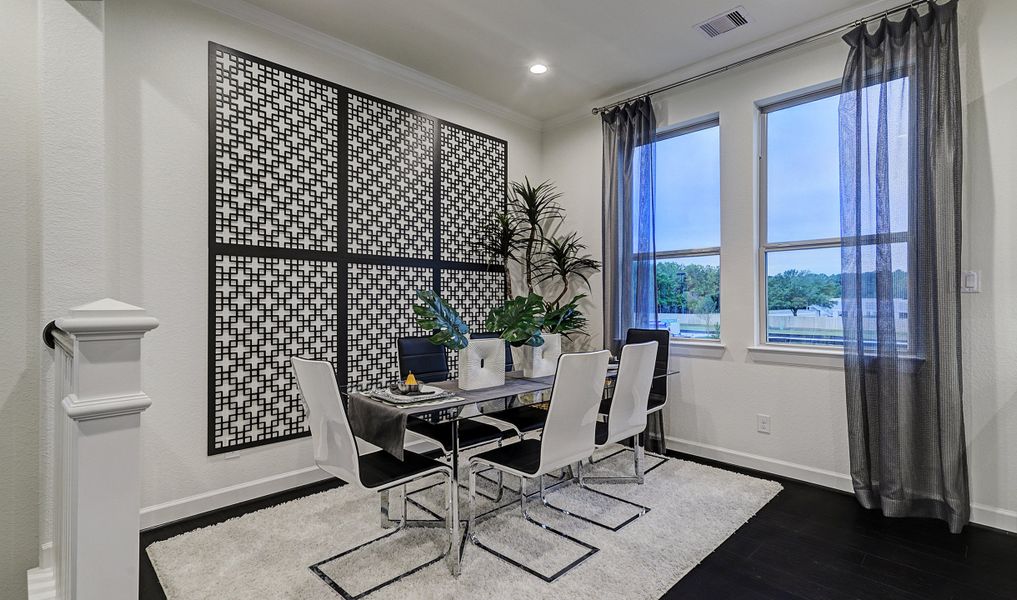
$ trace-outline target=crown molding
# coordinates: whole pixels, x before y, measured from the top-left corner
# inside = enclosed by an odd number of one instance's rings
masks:
[[[900,4],[900,0],[875,0],[852,8],[841,10],[759,40],[697,62],[620,92],[597,99],[588,106],[580,107],[543,121],[543,130],[547,131],[566,126],[586,118],[597,118],[590,113],[593,107],[607,105],[630,97],[645,93],[662,86],[725,66],[755,55],[775,49],[787,44],[845,24]]]
[[[518,112],[474,93],[391,60],[242,0],[192,0],[192,2],[256,26],[401,80],[421,87],[454,101],[468,105],[497,117],[536,131],[541,131],[541,121]]]

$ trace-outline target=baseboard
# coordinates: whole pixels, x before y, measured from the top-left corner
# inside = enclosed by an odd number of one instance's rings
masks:
[[[772,458],[682,439],[666,435],[668,449],[745,468],[751,469],[817,485],[844,492],[853,493],[853,487],[849,475]],[[1007,532],[1017,533],[1017,512],[997,507],[971,503],[971,522],[978,525]]]
[[[147,507],[141,509],[141,527],[142,531],[204,513],[323,480],[329,478],[328,474],[316,467],[312,466],[247,482],[226,487]]]
[[[971,510],[971,522],[979,525],[1012,533],[1017,533],[1017,511],[1015,511],[974,503],[972,503]]]
[[[56,598],[55,572],[50,568],[38,567],[27,571],[27,596],[28,600],[51,600]]]
[[[772,458],[668,436],[666,440],[669,449],[709,459],[802,481],[845,492],[852,492],[853,488],[848,475]]]

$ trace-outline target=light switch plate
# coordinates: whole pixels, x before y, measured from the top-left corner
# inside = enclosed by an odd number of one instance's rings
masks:
[[[981,291],[981,279],[979,271],[962,271],[961,278],[961,293],[977,293]]]

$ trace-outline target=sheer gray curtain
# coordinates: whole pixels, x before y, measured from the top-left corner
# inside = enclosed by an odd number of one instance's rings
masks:
[[[912,7],[899,22],[883,20],[872,34],[864,25],[844,36],[851,49],[844,74],[840,108],[843,325],[851,470],[855,493],[862,505],[895,517],[932,517],[947,521],[951,530],[958,533],[969,520],[969,495],[962,406],[959,283],[961,208],[961,111],[955,0],[942,5],[931,4],[924,15]]]
[[[603,237],[604,317],[604,342],[614,353],[619,350],[629,328],[657,328],[654,222],[655,216],[655,200],[654,196],[656,120],[650,98],[644,98],[615,108],[602,114],[603,139]]]

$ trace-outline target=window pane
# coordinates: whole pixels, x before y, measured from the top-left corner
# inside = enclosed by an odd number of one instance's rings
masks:
[[[766,176],[767,242],[780,242],[832,238],[840,237],[839,170],[839,96],[836,95],[768,113],[766,117]]]
[[[660,259],[656,262],[659,327],[666,328],[676,337],[704,339],[720,339],[720,304],[719,255],[668,259]]]
[[[720,126],[706,128],[657,141],[656,196],[656,250],[661,251],[716,247],[720,245]]]
[[[853,112],[856,100],[861,100],[863,125],[859,133],[861,160],[857,174],[861,194],[857,227],[862,235],[907,231],[908,227],[909,159],[909,120],[910,90],[908,78],[900,78],[862,89],[860,97],[846,96],[845,109]],[[880,128],[881,114],[885,117]],[[886,171],[880,170],[881,161]]]
[[[841,287],[840,283],[841,263],[841,251],[839,247],[830,248],[786,251],[770,251],[766,255],[767,342],[841,346],[843,342],[843,329],[840,308]]]
[[[864,245],[851,255],[860,267],[852,267],[852,272],[860,271],[861,305],[836,306],[841,313],[855,319],[862,317],[861,337],[867,351],[876,351],[877,339],[886,344],[890,343],[889,331],[893,331],[893,340],[900,349],[907,349],[909,342],[909,289],[907,243],[888,244],[889,252],[887,256],[879,257],[879,245]],[[877,337],[877,322],[889,325]],[[878,271],[885,276],[877,282],[877,264],[881,264]],[[877,290],[879,297],[887,299],[882,303],[877,302]],[[855,297],[848,286],[848,296]],[[879,290],[880,286],[887,286],[887,291]]]

